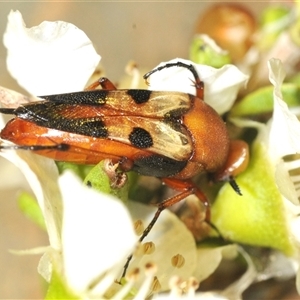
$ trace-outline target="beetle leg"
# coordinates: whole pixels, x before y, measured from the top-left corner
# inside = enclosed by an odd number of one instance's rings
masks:
[[[163,178],[162,181],[167,185],[175,190],[180,191],[180,193],[174,196],[169,198],[158,204],[158,208],[153,218],[147,227],[144,231],[139,240],[141,243],[151,230],[156,222],[159,216],[163,210],[179,202],[190,195],[195,194],[201,202],[202,202],[206,209],[206,219],[209,223],[210,217],[210,206],[209,202],[207,198],[201,190],[191,181],[181,181],[176,179],[168,178]]]
[[[178,194],[165,200],[158,204],[158,208],[153,218],[144,231],[139,240],[141,243],[144,239],[149,233],[153,227],[159,217],[159,216],[163,210],[179,202],[190,195],[195,193],[195,191],[193,187],[189,187],[185,189],[185,190]]]
[[[163,178],[162,181],[174,190],[182,192],[186,191],[190,191],[190,194],[195,194],[204,205],[206,208],[209,207],[209,202],[207,198],[192,181],[188,180],[185,180],[185,181],[172,178]],[[170,206],[178,202],[179,201],[172,203],[168,206]],[[183,196],[182,200],[184,198]]]
[[[107,78],[106,77],[102,77],[90,85],[86,88],[85,87],[85,91],[94,90],[100,86],[105,90],[115,90],[117,89],[113,83]]]
[[[163,178],[162,181],[170,187],[176,190],[181,192],[174,196],[169,198],[158,204],[157,210],[151,221],[146,228],[140,237],[138,242],[142,242],[152,229],[159,217],[162,211],[167,208],[179,202],[190,195],[195,194],[204,205],[206,208],[206,216],[205,221],[215,230],[219,233],[218,229],[214,225],[210,223],[210,208],[208,200],[202,191],[195,186],[192,181],[181,181],[176,179],[170,178]],[[130,255],[127,259],[126,263],[124,266],[123,272],[121,277],[125,277],[129,264],[132,259],[133,255]]]
[[[155,224],[159,217],[162,211],[166,208],[173,205],[173,204],[177,203],[183,199],[194,193],[194,189],[187,188],[186,190],[170,198],[169,198],[158,204],[158,208],[154,216],[151,221],[146,228],[139,239],[140,244],[149,233]],[[131,260],[132,260],[133,256],[133,254],[131,254],[127,259],[127,260],[124,266],[123,272],[121,278],[125,277],[128,268]]]

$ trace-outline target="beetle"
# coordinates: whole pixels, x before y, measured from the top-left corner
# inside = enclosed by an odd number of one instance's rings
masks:
[[[103,77],[83,91],[63,94],[40,96],[43,100],[22,105],[16,108],[0,108],[1,113],[15,115],[1,131],[0,137],[16,144],[13,148],[32,150],[38,154],[60,161],[87,164],[96,164],[104,159],[110,159],[113,163],[117,163],[123,172],[132,170],[144,175],[159,177],[165,184],[179,192],[174,196],[161,202],[154,217],[140,238],[142,242],[154,225],[163,210],[194,193],[207,208],[206,221],[209,222],[210,214],[208,200],[202,191],[190,179],[200,173],[206,172],[215,181],[229,181],[236,192],[242,194],[233,178],[247,167],[248,159],[248,146],[244,141],[230,141],[225,123],[215,110],[203,100],[204,84],[193,66],[180,61],[166,64],[151,71],[144,75],[145,81],[157,71],[161,71],[165,68],[179,67],[188,69],[192,73],[196,91],[196,95],[179,92],[156,91],[137,89],[121,90],[116,88],[111,81]],[[97,89],[99,85],[103,89]]]

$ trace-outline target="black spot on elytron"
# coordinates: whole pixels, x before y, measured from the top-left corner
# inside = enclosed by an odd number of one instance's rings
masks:
[[[176,174],[182,170],[186,165],[188,161],[179,161],[160,155],[154,155],[154,154],[149,156],[140,158],[135,160],[132,169],[133,170],[142,175],[148,176],[163,177],[168,177]]]
[[[131,89],[127,91],[127,94],[132,97],[136,104],[141,104],[147,102],[149,99],[152,91],[148,90]]]
[[[137,147],[138,148],[142,148],[144,149],[153,146],[153,140],[149,132],[142,128],[136,127],[135,126],[129,136],[129,140],[133,146]]]

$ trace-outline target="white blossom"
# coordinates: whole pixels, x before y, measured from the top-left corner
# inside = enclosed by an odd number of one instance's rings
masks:
[[[214,108],[220,115],[228,111],[231,107],[236,99],[239,90],[247,84],[248,76],[244,74],[234,65],[225,65],[221,68],[217,69],[206,65],[200,65],[184,59],[177,58],[167,62],[163,62],[158,65],[154,69],[170,63],[182,62],[188,65],[192,64],[195,68],[200,78],[200,80],[204,82],[204,101]],[[188,69],[179,67],[171,67],[155,73],[149,77],[148,81],[150,85],[149,86],[150,90],[177,91],[187,93],[194,95],[197,93],[194,85],[195,79],[192,74]]]

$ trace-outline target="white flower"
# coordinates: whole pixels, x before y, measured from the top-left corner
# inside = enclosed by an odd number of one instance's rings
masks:
[[[300,236],[299,232],[300,226],[299,179],[299,175],[292,175],[288,172],[299,169],[300,164],[299,160],[293,160],[287,163],[283,161],[283,157],[287,155],[296,154],[300,154],[300,123],[295,114],[291,113],[286,104],[282,99],[282,95],[280,90],[285,74],[282,64],[280,60],[271,59],[269,63],[270,75],[270,80],[274,87],[274,106],[273,119],[270,125],[270,130],[268,143],[270,155],[274,162],[276,167],[275,173],[276,183],[283,196],[286,212],[290,228],[296,243],[299,248],[300,241]],[[300,252],[298,248],[297,253],[298,263],[298,269],[296,285],[299,294],[300,292],[300,275],[299,260]]]
[[[273,116],[266,126],[258,124],[259,134],[256,140],[256,143],[261,143],[265,145],[275,176],[275,180],[279,190],[283,197],[294,204],[295,216],[300,208],[299,204],[299,193],[296,188],[298,178],[293,178],[288,171],[299,167],[299,160],[293,160],[289,162],[285,162],[283,158],[289,155],[300,154],[300,123],[295,114],[290,111],[286,103],[284,102],[281,91],[281,86],[285,77],[284,67],[279,59],[270,59],[268,62],[269,74],[269,78],[274,87],[273,96],[274,101]]]
[[[221,68],[217,69],[206,65],[199,65],[187,60],[177,58],[169,61],[160,63],[155,69],[166,64],[180,61],[188,65],[192,64],[195,68],[201,79],[205,83],[204,88],[204,101],[214,108],[220,115],[228,111],[231,107],[236,99],[239,89],[245,86],[248,80],[248,76],[244,74],[234,65],[225,65]],[[195,95],[196,91],[194,84],[195,80],[191,73],[188,69],[179,67],[171,67],[155,73],[149,77],[150,89],[154,90],[173,91],[178,91]]]
[[[89,77],[91,76],[99,62],[100,57],[96,52],[91,42],[88,38],[85,33],[72,24],[60,21],[54,22],[43,22],[38,26],[30,28],[26,28],[20,12],[16,11],[11,11],[8,17],[8,23],[4,37],[4,44],[7,49],[7,67],[10,73],[18,82],[23,87],[31,94],[36,96],[41,95],[71,92],[83,89]]]
[[[300,236],[299,229],[300,222],[299,217],[300,211],[298,186],[299,182],[299,176],[291,176],[290,170],[299,168],[299,160],[287,162],[284,160],[285,156],[300,153],[300,124],[297,118],[288,108],[282,98],[281,87],[285,74],[281,61],[277,59],[271,59],[268,63],[270,80],[274,87],[273,97],[274,101],[274,109],[273,116],[266,125],[257,122],[244,120],[233,120],[236,124],[242,127],[254,127],[258,129],[259,133],[252,146],[251,157],[248,169],[236,179],[243,195],[237,196],[231,192],[228,185],[224,186],[220,192],[212,210],[212,220],[225,237],[238,242],[260,246],[271,247],[280,250],[290,258],[290,263],[286,262],[285,267],[297,268],[294,259],[298,257]],[[270,277],[279,275],[272,271],[267,275]]]
[[[274,104],[273,117],[267,126],[266,130],[261,130],[261,135],[258,139],[264,140],[268,148],[269,155],[275,167],[275,172],[276,182],[282,194],[289,200],[295,204],[299,204],[298,196],[299,196],[292,181],[285,164],[283,162],[282,158],[287,155],[300,153],[300,123],[295,114],[294,114],[288,109],[287,104],[283,101],[281,91],[280,91],[285,75],[284,69],[280,60],[276,59],[271,59],[268,64],[270,74],[269,77],[271,82],[274,86],[273,99],[274,97]]]
[[[91,285],[96,285],[90,293],[102,296],[108,287],[102,288],[100,279],[106,275],[107,284],[110,285],[116,280],[127,258],[133,250],[137,240],[129,213],[125,208],[123,204],[112,196],[102,194],[83,185],[72,173],[66,172],[59,178],[59,185],[62,192],[63,206],[62,249],[64,271],[69,285],[79,294],[83,294],[87,293]],[[107,280],[110,276],[110,282]]]

